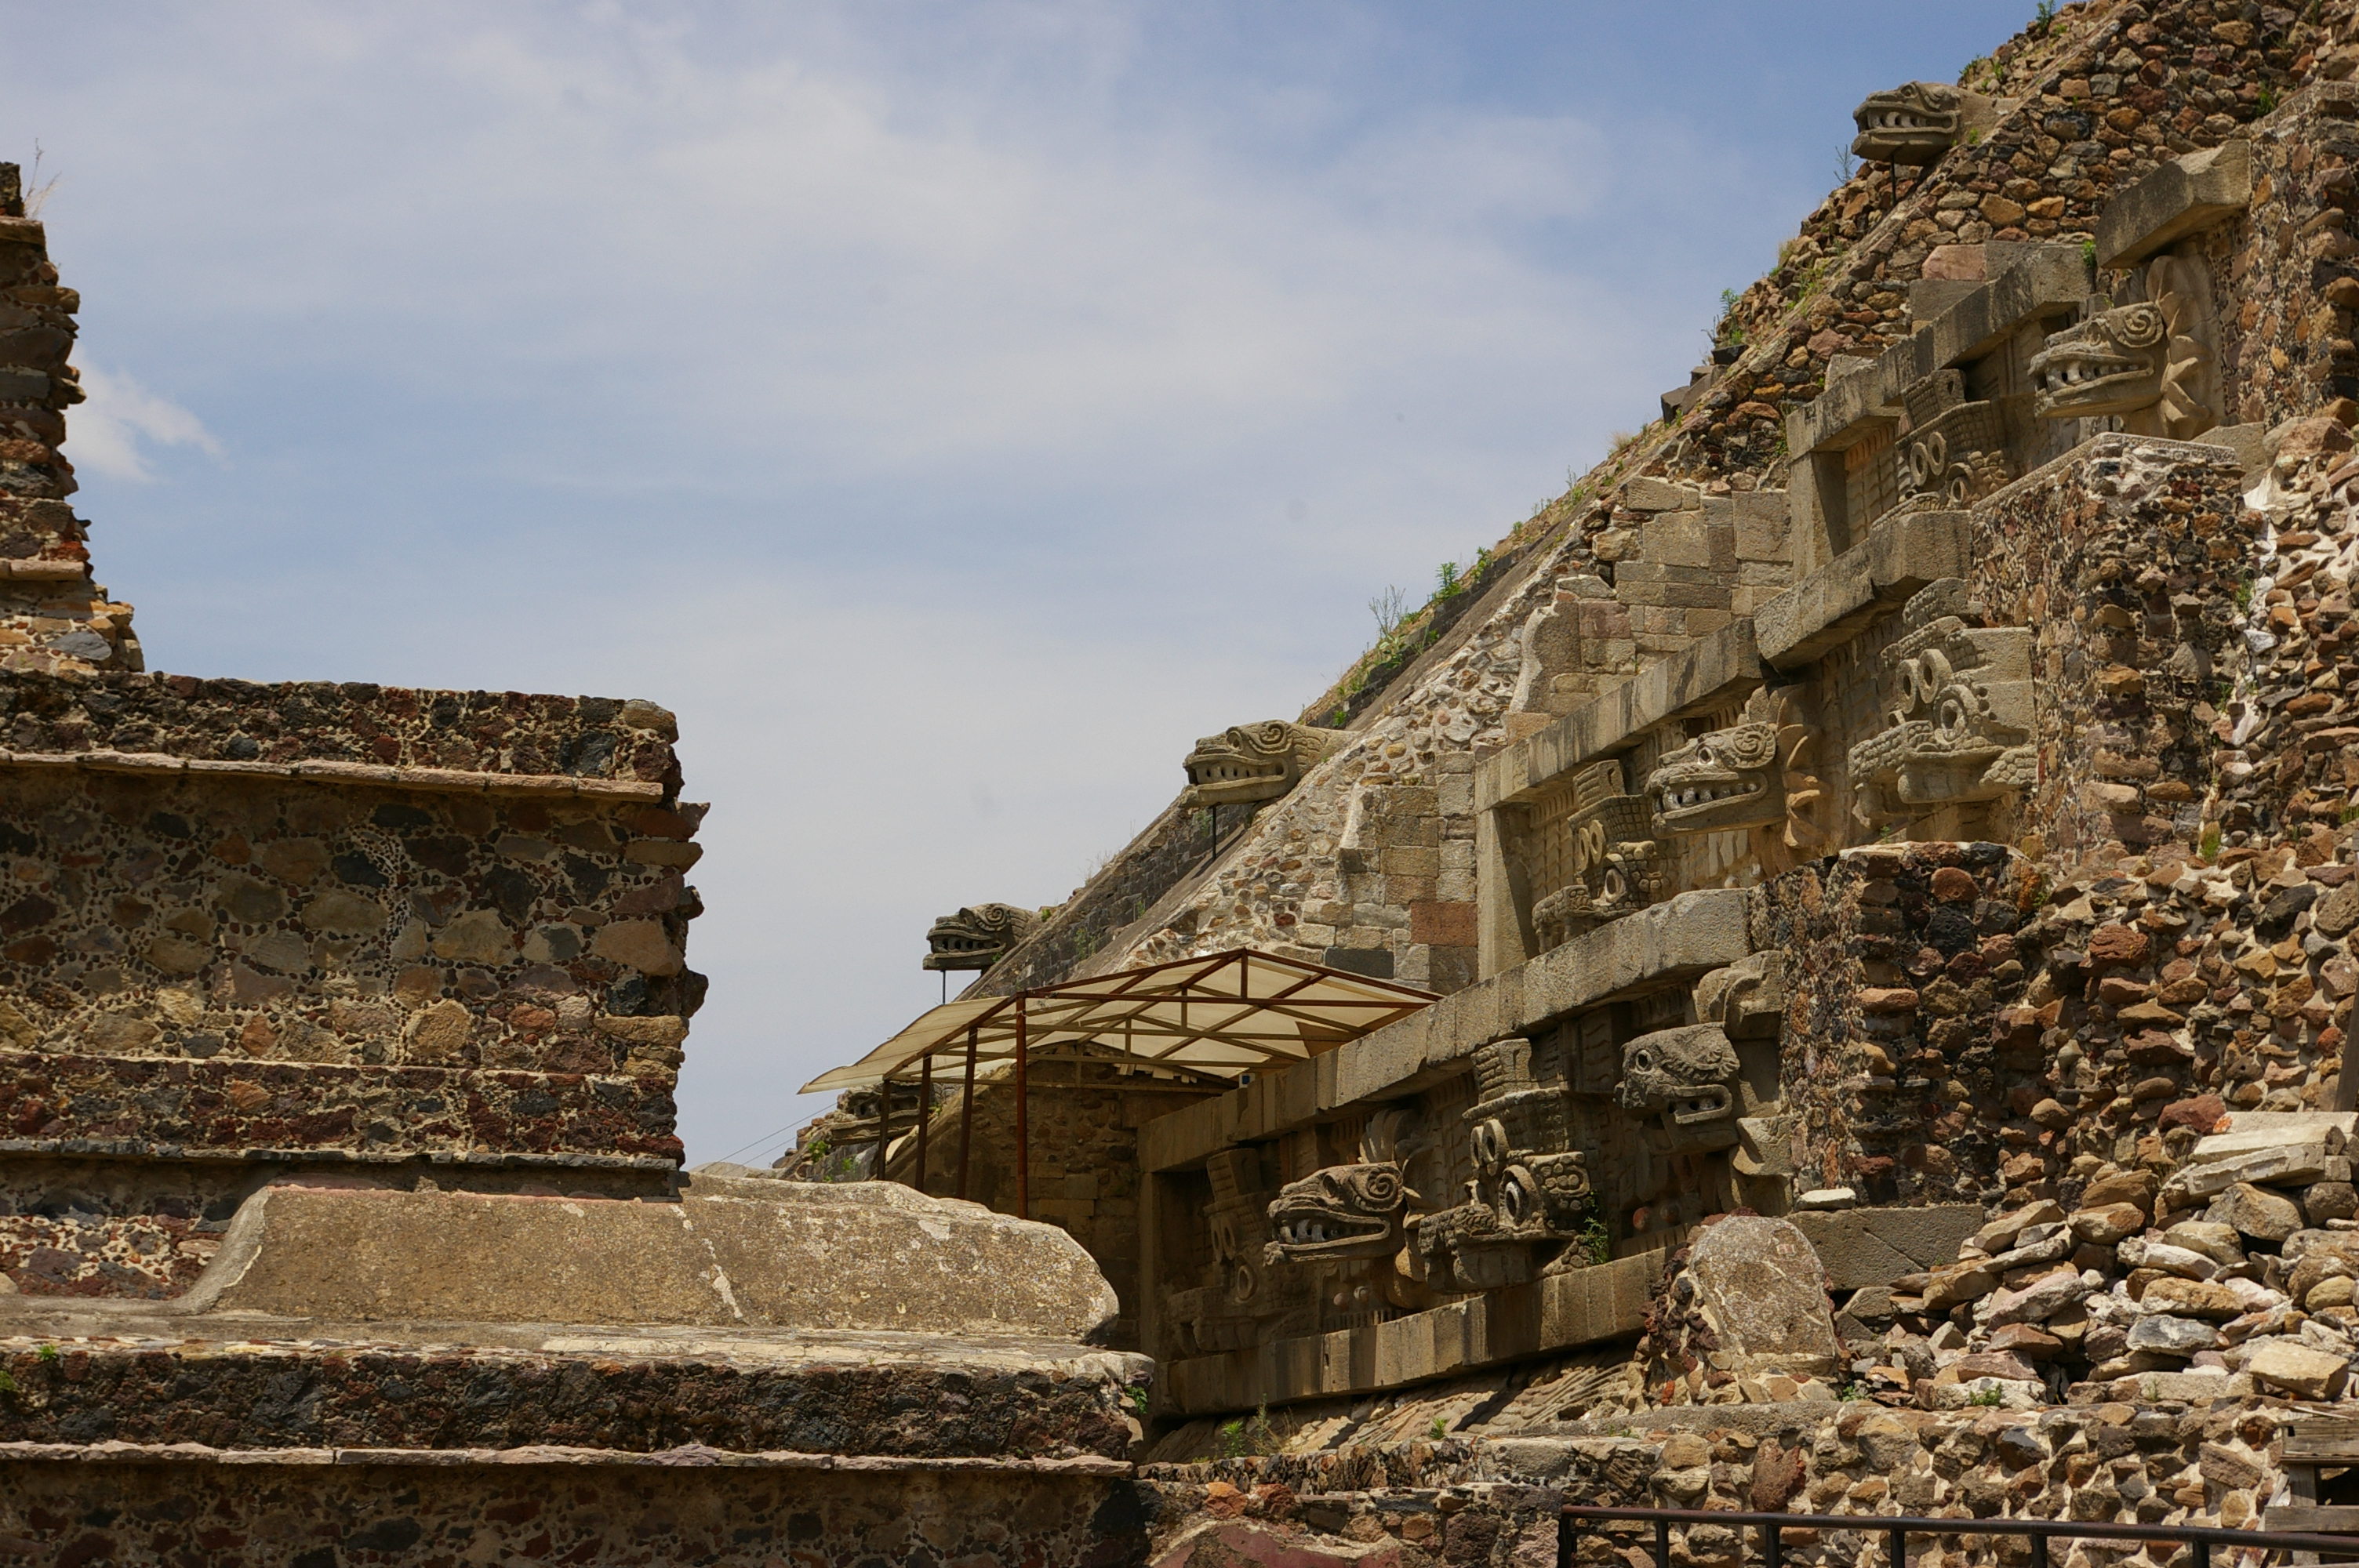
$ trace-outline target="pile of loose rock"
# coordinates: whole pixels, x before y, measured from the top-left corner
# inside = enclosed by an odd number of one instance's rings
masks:
[[[2359,1347],[2359,1309],[2352,1304],[2359,1264],[2359,1203],[2344,1147],[2359,1126],[2359,1113],[2250,1112],[2223,1117],[2167,1181],[2147,1171],[2119,1172],[2087,1184],[2074,1210],[2043,1199],[1995,1217],[1962,1248],[1959,1261],[1854,1297],[1843,1320],[1861,1355],[1853,1367],[1864,1390],[1883,1402],[1934,1409],[2276,1394],[2305,1400],[2341,1394]],[[1891,1321],[1880,1340],[1862,1342],[1873,1322]]]

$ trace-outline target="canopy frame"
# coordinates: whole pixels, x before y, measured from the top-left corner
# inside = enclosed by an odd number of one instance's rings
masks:
[[[804,1087],[803,1093],[877,1085],[880,1093],[876,1173],[882,1179],[889,1140],[891,1085],[914,1068],[921,1087],[919,1143],[923,1150],[934,1068],[963,1069],[964,1089],[956,1191],[965,1195],[978,1060],[1011,1060],[1016,1098],[1016,1213],[1028,1218],[1028,1063],[1032,1056],[1067,1044],[1090,1047],[1147,1068],[1236,1080],[1260,1070],[1303,1062],[1421,1010],[1440,999],[1430,990],[1247,948],[1239,948],[1021,989],[998,998],[960,998],[933,1008],[859,1061],[825,1072]],[[921,1163],[913,1179],[922,1191],[926,1173]]]

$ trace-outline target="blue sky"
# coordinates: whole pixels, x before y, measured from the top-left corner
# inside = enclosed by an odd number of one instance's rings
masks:
[[[964,902],[1056,903],[1170,799],[1193,736],[1300,708],[1372,638],[1367,600],[1494,540],[1647,416],[1699,356],[1720,289],[1753,279],[1830,184],[1859,97],[1913,76],[1946,80],[2028,19],[2028,3],[1914,5],[901,4],[284,4],[5,6],[16,77],[0,101],[0,157],[41,158],[53,256],[85,299],[72,441],[103,580],[135,604],[152,667],[189,673],[646,696],[679,713],[690,797],[712,801],[690,960],[713,977],[679,1094],[691,1160],[717,1159],[811,1114],[795,1086],[869,1047],[936,998],[918,962],[929,917]]]

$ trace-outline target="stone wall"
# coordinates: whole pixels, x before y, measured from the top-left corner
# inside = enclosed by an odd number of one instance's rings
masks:
[[[95,1473],[78,1446],[29,1453],[1,1448],[0,1537],[33,1562],[65,1563],[103,1562],[131,1568],[232,1560],[261,1568],[326,1568],[347,1563],[420,1563],[513,1560],[624,1565],[822,1563],[1083,1564],[1110,1568],[1141,1562],[1158,1497],[1114,1471],[993,1462],[932,1467],[815,1457],[751,1464],[695,1447],[633,1466],[555,1447],[409,1456],[318,1450],[271,1458],[236,1455],[233,1467],[202,1452],[121,1455]]]

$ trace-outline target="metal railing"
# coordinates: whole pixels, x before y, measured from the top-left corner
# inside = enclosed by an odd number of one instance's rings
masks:
[[[2283,1531],[2245,1530],[2190,1525],[2144,1525],[2033,1519],[1946,1519],[1868,1515],[1831,1516],[1689,1509],[1595,1507],[1568,1503],[1560,1513],[1558,1546],[1559,1568],[1573,1568],[1582,1532],[1610,1522],[1652,1523],[1655,1568],[1671,1568],[1671,1527],[1676,1524],[1721,1526],[1740,1531],[1739,1562],[1745,1561],[1742,1531],[1757,1529],[1762,1568],[1784,1568],[1784,1530],[1848,1531],[1886,1538],[1886,1568],[1905,1568],[1908,1536],[2015,1535],[2030,1537],[2030,1568],[2049,1568],[2049,1542],[2056,1538],[2186,1544],[2191,1548],[2192,1568],[2212,1568],[2213,1548],[2359,1558],[2359,1537]],[[1864,1558],[1854,1568],[1869,1568]]]

